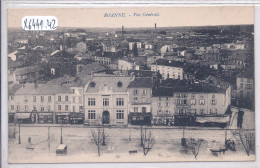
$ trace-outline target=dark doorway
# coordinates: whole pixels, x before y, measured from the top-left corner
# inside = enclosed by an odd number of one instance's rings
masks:
[[[102,123],[105,124],[109,124],[110,122],[110,116],[108,111],[104,111],[102,115]]]

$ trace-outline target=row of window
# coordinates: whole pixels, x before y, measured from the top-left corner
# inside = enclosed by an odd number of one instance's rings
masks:
[[[141,107],[141,112],[146,113],[147,111],[146,107]],[[134,107],[134,112],[140,112],[138,107]]]
[[[171,99],[169,97],[165,97],[165,100],[168,101]],[[158,97],[158,100],[161,101],[162,99],[162,97]]]
[[[248,90],[252,90],[252,85],[250,84],[245,84],[245,88]],[[240,89],[244,89],[244,84],[242,83],[240,83]]]
[[[181,79],[181,76],[179,72],[178,73],[177,79]],[[172,78],[175,79],[176,79],[175,74],[176,73],[173,73]],[[170,74],[168,72],[167,74],[167,78],[170,78]],[[165,74],[166,73],[162,73],[163,79]],[[160,71],[159,72],[160,74]]]
[[[199,110],[195,109],[179,109],[178,108],[177,113],[182,114],[204,114],[205,113],[204,109],[197,109]],[[215,108],[211,109],[210,110],[210,114],[217,114],[217,109],[213,109]]]
[[[93,81],[90,83],[90,87],[95,87],[96,85],[97,84]],[[123,85],[123,83],[119,81],[117,84],[117,87],[122,87]]]
[[[240,97],[241,98],[245,97],[243,98],[250,98],[248,99],[252,98],[253,94],[252,91],[247,91],[245,92],[242,90],[239,91]]]
[[[166,114],[166,115],[171,113],[170,112],[169,110],[162,111],[161,109],[157,111],[158,116],[159,115]]]
[[[184,99],[177,99],[176,102],[177,105],[188,105],[187,102],[188,104],[188,100]],[[195,99],[191,99],[190,101],[190,105],[196,105],[197,101]],[[205,100],[204,99],[200,99],[198,102],[199,105],[205,105]],[[212,105],[216,105],[217,104],[217,100],[215,99],[211,99],[210,104]]]
[[[251,79],[247,78],[247,83],[251,83]],[[246,81],[246,78],[245,81],[242,77],[240,80],[242,82]]]
[[[140,90],[136,89],[134,89],[133,94],[135,95],[139,95]],[[147,90],[146,89],[142,89],[141,92],[142,95],[147,95]]]
[[[92,120],[97,119],[96,116],[96,110],[88,110],[88,119]],[[124,119],[124,110],[116,110],[116,119]]]
[[[124,106],[124,98],[116,98],[116,105],[119,106]],[[88,106],[95,106],[96,105],[96,101],[95,98],[88,98]],[[103,106],[109,106],[109,98],[108,97],[104,97],[103,100]]]
[[[165,107],[169,107],[170,105],[169,101],[168,103],[167,101],[165,104]],[[158,104],[158,107],[162,107],[162,103],[160,101]]]
[[[148,100],[144,97],[141,98],[142,103],[148,102],[146,101]],[[138,102],[138,97],[134,97],[134,102]]]
[[[188,100],[184,99],[177,99],[176,101],[176,105],[188,105]],[[202,99],[200,100],[199,100],[198,104],[201,105],[205,105],[205,101],[206,100]],[[210,105],[215,105],[217,104],[217,100],[216,99],[212,99],[210,103],[212,104]],[[197,101],[196,103],[196,100],[192,99],[191,101],[190,99],[190,105],[196,105]],[[169,107],[170,105],[169,101],[168,103],[167,101],[165,104],[165,107]],[[162,107],[162,104],[164,103],[158,102],[158,107]]]
[[[176,94],[176,97],[179,98],[186,98],[189,96],[186,94]],[[191,99],[195,99],[196,98],[195,94],[191,94]],[[166,102],[167,101],[170,100],[170,97],[165,97]],[[215,97],[215,94],[212,94],[212,99],[216,98]],[[161,101],[162,99],[162,97],[158,97],[158,100]],[[202,95],[200,95],[200,98],[202,99],[205,97]]]
[[[40,96],[40,101],[43,102],[45,101],[45,96]],[[52,96],[48,96],[47,99],[48,102],[52,102]],[[37,96],[33,96],[33,102],[37,102]],[[82,103],[82,97],[78,97],[78,102],[81,103]],[[24,101],[25,103],[28,102],[28,97],[24,97]],[[69,96],[65,96],[65,101],[69,101]],[[76,101],[76,97],[74,96],[72,98],[74,104]],[[58,96],[58,101],[62,101],[62,97],[60,96]],[[11,96],[11,100],[14,100],[14,98],[15,97]]]
[[[51,106],[47,106],[47,108],[46,110],[44,106],[41,106],[40,109],[41,112],[48,111],[48,112],[52,111]],[[65,111],[69,111],[69,105],[64,105],[64,107]],[[29,106],[27,105],[25,105],[24,108],[25,111],[28,111],[29,110]],[[17,105],[16,108],[17,111],[20,111],[21,110],[20,105]],[[58,111],[61,111],[62,109],[62,105],[58,105]],[[37,106],[34,105],[33,107],[33,111],[37,111]],[[11,110],[15,110],[15,106],[13,105],[11,105]],[[79,106],[80,111],[84,110],[83,109],[83,106]],[[75,106],[71,106],[73,107],[73,110],[71,111],[76,112]]]

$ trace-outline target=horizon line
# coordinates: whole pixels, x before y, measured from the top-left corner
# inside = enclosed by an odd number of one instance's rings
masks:
[[[157,25],[156,27],[157,29],[160,28],[174,28],[191,27],[213,27],[230,26],[254,26],[254,24],[245,24],[241,23],[243,24],[232,24],[228,25],[230,24],[222,25],[201,25],[187,26],[183,25],[185,26],[170,26],[172,25],[167,26],[163,26],[161,27]],[[124,30],[127,29],[140,28],[138,29],[143,28],[155,29],[154,28],[154,26],[148,27],[125,27],[123,24],[121,27],[76,27],[62,26],[58,26],[58,28],[74,28],[78,29],[82,28],[86,29],[90,28],[105,29],[121,29],[123,25],[124,27]],[[16,27],[7,27],[7,29],[10,28],[23,28],[20,26]],[[57,28],[56,30],[58,30]],[[41,31],[40,29],[39,31]]]

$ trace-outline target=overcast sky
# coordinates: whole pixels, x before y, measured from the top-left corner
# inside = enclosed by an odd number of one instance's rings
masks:
[[[24,16],[54,16],[58,17],[59,27],[97,27],[120,28],[123,24],[125,28],[136,27],[153,27],[156,22],[158,27],[166,27],[189,26],[202,26],[227,25],[254,24],[254,7],[215,7],[175,7],[145,8],[141,7],[127,8],[128,7],[120,8],[78,8],[34,9],[8,9],[8,27],[21,27],[21,21]],[[104,13],[125,13],[126,17],[104,17]],[[133,16],[135,12],[136,13],[141,14],[148,13],[159,14],[160,16],[147,17],[141,16],[137,17]]]

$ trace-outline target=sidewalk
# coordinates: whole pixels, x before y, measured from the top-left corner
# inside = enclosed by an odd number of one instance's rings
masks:
[[[40,124],[32,123],[30,124],[21,124],[21,127],[62,127],[67,128],[65,127],[72,128],[102,128],[102,125],[98,126],[94,126],[79,124]],[[244,114],[243,125],[243,129],[255,129],[255,113],[252,111],[247,109],[241,108],[240,109],[245,112]],[[237,116],[238,108],[233,106],[231,108],[232,114],[230,123],[232,124],[229,127],[228,125],[228,130],[234,130],[238,129],[237,126]],[[177,126],[157,125],[152,125],[150,126],[143,126],[143,128],[162,129],[183,129],[183,127],[181,126]],[[199,127],[191,126],[189,127],[185,127],[185,129],[190,130],[222,130],[226,128],[214,127]],[[129,125],[121,126],[117,125],[109,126],[103,126],[106,128],[127,128],[140,129],[141,126],[140,125],[136,125],[128,124]],[[9,126],[14,126],[14,123],[9,123]],[[15,125],[18,126],[18,124]]]
[[[102,128],[102,126],[90,126],[81,124],[77,125],[63,124],[64,125],[58,124],[21,124],[21,127],[55,127],[72,128]],[[183,127],[181,126],[171,126],[157,125],[153,125],[151,126],[143,126],[143,128],[158,129],[183,129]],[[194,127],[185,127],[185,130],[223,130],[226,128],[214,127],[198,127],[192,126]],[[129,124],[126,126],[105,126],[105,128],[116,128],[135,129],[139,129],[142,127],[139,125],[133,125]],[[229,128],[226,130],[234,130],[238,129],[236,126],[236,122],[234,121],[235,128],[234,126],[227,127]],[[14,124],[9,124],[9,126],[14,126]],[[16,126],[18,127],[18,123]]]

